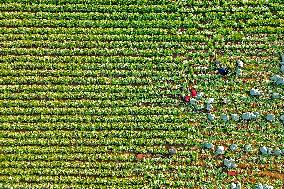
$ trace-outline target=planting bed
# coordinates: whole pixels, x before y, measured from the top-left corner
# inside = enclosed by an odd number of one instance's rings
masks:
[[[284,55],[284,0],[235,1],[165,0],[45,0],[35,1],[5,0],[0,2],[0,167],[0,188],[178,188],[267,188],[284,188]]]

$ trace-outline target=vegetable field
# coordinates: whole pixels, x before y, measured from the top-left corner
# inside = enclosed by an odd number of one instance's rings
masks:
[[[284,189],[284,0],[213,0],[209,1],[195,0],[0,0],[0,188],[61,188],[65,189],[98,188],[151,188],[156,189],[164,188],[239,189],[243,188]]]

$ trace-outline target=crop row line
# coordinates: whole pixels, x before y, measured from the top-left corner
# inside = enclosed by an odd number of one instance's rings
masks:
[[[114,41],[110,43],[105,43],[100,41],[94,42],[90,42],[70,41],[66,42],[52,41],[43,41],[21,40],[0,43],[0,45],[4,52],[11,48],[26,49],[34,49],[43,50],[52,49],[62,50],[66,49],[75,51],[79,48],[84,51],[86,50],[90,51],[95,49],[116,50],[125,49],[132,50],[130,49],[141,50],[150,50],[154,51],[165,50],[169,50],[169,52],[174,52],[178,50],[182,51],[191,50],[195,51],[209,49],[208,43],[214,43],[214,49],[224,49],[222,48],[230,49],[263,49],[268,48],[278,43],[271,38],[266,41],[255,44],[254,41],[250,41],[250,43],[247,43],[247,39],[243,40],[243,44],[233,44],[227,41],[223,41],[223,39],[211,41],[212,40],[205,41],[203,37],[199,38],[204,42],[196,42],[193,44],[182,43],[178,43],[158,42],[154,44],[150,42],[122,42]],[[228,35],[227,38],[231,38]],[[165,55],[169,55],[166,52]]]
[[[283,26],[283,19],[274,19],[268,18],[270,19],[262,19],[258,20],[254,19],[248,20],[248,23],[237,22],[233,20],[229,20],[224,23],[214,23],[216,22],[204,24],[189,19],[187,22],[179,21],[180,20],[171,21],[159,20],[149,21],[139,20],[141,21],[115,20],[116,21],[110,20],[83,20],[79,22],[75,20],[60,20],[56,19],[52,20],[48,19],[33,20],[25,19],[18,19],[0,20],[0,26],[3,27],[30,27],[28,26],[37,27],[81,27],[89,28],[87,27],[119,28],[125,28],[129,27],[134,28],[149,28],[153,26],[157,28],[170,29],[178,26],[191,27],[199,29],[204,29],[202,28],[211,29],[222,26],[235,28],[256,27],[262,26],[279,27]]]
[[[98,43],[103,42],[111,42],[111,44],[116,42],[123,43],[131,42],[135,43],[140,42],[144,42],[148,43],[153,42],[169,43],[170,44],[178,42],[184,43],[189,42],[195,44],[207,44],[204,42],[216,42],[221,41],[226,44],[230,43],[243,44],[257,43],[270,41],[272,42],[279,37],[280,39],[284,32],[283,27],[255,27],[251,28],[247,28],[238,33],[232,28],[222,29],[218,31],[207,33],[201,32],[199,33],[193,30],[192,32],[186,33],[182,35],[173,34],[161,35],[153,35],[145,34],[137,35],[126,33],[128,34],[97,34],[99,35],[88,34],[88,30],[83,34],[50,34],[33,34],[29,35],[23,34],[2,34],[0,38],[1,41],[14,41],[27,40],[35,42],[38,41],[56,41],[65,42],[82,41],[85,43],[92,41],[94,41]],[[267,34],[260,34],[264,32]]]
[[[134,13],[118,12],[114,12],[111,14],[107,13],[95,12],[86,13],[76,12],[62,12],[58,13],[42,12],[4,12],[4,10],[0,16],[0,19],[34,19],[36,20],[41,19],[45,19],[54,20],[52,19],[61,20],[118,20],[116,21],[123,20],[134,20],[138,21],[139,20],[143,21],[162,20],[179,20],[179,16],[184,16],[180,13],[148,13],[144,14]],[[256,17],[255,12],[247,12],[244,9],[243,12],[235,12],[225,17],[227,20],[238,19],[246,20],[255,18],[260,19],[265,19],[270,18],[283,19],[284,14],[279,11],[276,16],[272,14],[274,13],[269,12],[265,12],[261,14]],[[224,20],[222,16],[223,14],[219,12],[210,12],[203,14],[195,14],[195,12],[187,13],[186,19],[183,20],[186,22],[191,19],[195,19],[195,21],[203,21],[207,20],[214,21],[219,19],[221,23],[222,18]]]
[[[240,5],[239,7],[234,6],[233,10],[230,4],[220,6],[212,5],[211,7],[206,4],[201,3],[188,6],[184,6],[182,11],[178,6],[174,4],[160,5],[154,5],[150,4],[144,5],[109,5],[72,4],[61,5],[55,6],[57,5],[37,4],[29,4],[17,3],[1,4],[0,9],[2,11],[11,11],[40,12],[38,11],[45,12],[83,12],[87,13],[92,12],[99,12],[106,13],[121,12],[134,13],[132,12],[147,13],[153,12],[156,13],[160,13],[164,12],[169,13],[173,13],[178,11],[185,12],[183,11],[191,12],[202,13],[210,11],[211,12],[225,12],[229,11],[236,12],[243,11],[260,13],[263,12],[267,12],[268,10],[273,11],[278,11],[283,10],[283,5],[280,3],[270,3],[265,6],[263,6],[257,2],[251,2],[245,7],[242,3],[238,2],[231,5]]]

